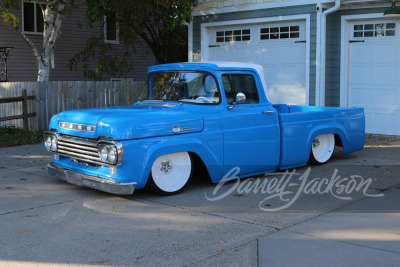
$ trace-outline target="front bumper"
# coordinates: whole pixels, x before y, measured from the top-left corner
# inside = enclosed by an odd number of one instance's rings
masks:
[[[48,173],[53,176],[57,177],[72,184],[80,186],[84,186],[98,190],[110,193],[122,195],[127,195],[132,194],[137,183],[119,183],[118,181],[106,179],[94,176],[91,176],[75,172],[56,166],[52,163],[47,165],[48,169]]]

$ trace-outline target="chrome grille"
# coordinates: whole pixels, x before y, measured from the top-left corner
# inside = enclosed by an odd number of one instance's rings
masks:
[[[67,136],[59,136],[58,141],[58,148],[56,153],[60,155],[77,159],[84,161],[93,163],[104,164],[100,159],[98,153],[97,144],[97,140],[93,140],[75,137]]]

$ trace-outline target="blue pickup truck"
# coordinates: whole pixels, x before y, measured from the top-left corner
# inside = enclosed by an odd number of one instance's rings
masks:
[[[268,101],[262,66],[253,64],[216,62],[212,63],[178,63],[153,66],[149,68],[148,87],[141,100],[129,106],[65,111],[54,116],[44,137],[46,149],[52,153],[53,161],[48,167],[49,173],[70,183],[116,194],[132,194],[134,190],[147,186],[157,193],[168,195],[178,193],[186,187],[192,175],[195,163],[204,165],[213,183],[218,183],[232,168],[240,167],[239,178],[306,165],[309,161],[320,165],[327,162],[332,155],[335,145],[343,147],[344,154],[363,149],[365,134],[365,119],[363,108],[340,108],[273,104]]]

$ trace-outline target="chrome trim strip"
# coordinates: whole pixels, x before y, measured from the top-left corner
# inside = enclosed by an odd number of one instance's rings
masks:
[[[72,145],[71,147],[63,145],[62,143],[60,144],[59,142],[58,149],[59,150],[66,150],[70,152],[83,153],[85,155],[97,156],[98,158],[98,153],[96,149],[96,152],[90,152],[89,148],[87,151],[80,149],[72,148]]]
[[[92,125],[79,124],[75,123],[59,122],[59,127],[65,129],[78,131],[87,132],[94,132],[96,127]]]
[[[128,195],[133,193],[137,183],[121,183],[115,180],[107,179],[96,176],[92,176],[79,173],[72,171],[56,166],[53,164],[47,164],[49,174],[67,182],[73,184],[80,186],[84,186],[98,190],[114,194],[123,195]]]
[[[98,153],[98,151],[97,147],[93,147],[93,148],[91,147],[79,145],[67,142],[66,142],[59,140],[58,144],[62,146],[66,146],[71,147],[82,150],[82,149],[85,150],[94,151],[92,152]],[[65,143],[67,144],[64,144]]]
[[[172,129],[172,131],[167,131],[172,133],[176,133],[185,132],[198,130],[195,128],[190,127],[192,126],[186,126],[182,127],[178,126],[173,126]]]
[[[137,104],[144,105],[154,105],[158,106],[171,107],[175,107],[178,105],[170,104],[154,103],[150,102],[140,103],[140,102]]]
[[[76,143],[88,146],[97,147],[97,140],[90,141],[88,140],[84,140],[84,138],[71,136],[65,137],[67,136],[60,135],[58,139],[69,143]]]
[[[61,149],[59,149],[55,152],[58,154],[63,155],[67,155],[77,159],[90,159],[88,160],[96,161],[96,163],[104,163],[106,162],[102,162],[99,157],[93,157],[88,155],[82,154],[77,154],[70,151],[68,151]]]

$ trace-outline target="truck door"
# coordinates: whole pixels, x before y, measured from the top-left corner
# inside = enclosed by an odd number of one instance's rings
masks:
[[[224,144],[224,176],[233,168],[237,166],[240,168],[239,176],[276,170],[279,164],[280,152],[280,137],[278,117],[277,113],[270,103],[266,103],[263,89],[259,81],[254,74],[245,72],[235,73],[222,74],[222,80],[227,102],[229,106],[221,115]],[[244,93],[246,99],[237,101],[236,96]]]

